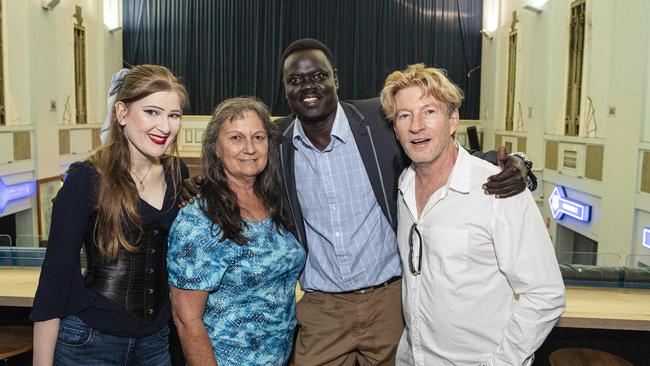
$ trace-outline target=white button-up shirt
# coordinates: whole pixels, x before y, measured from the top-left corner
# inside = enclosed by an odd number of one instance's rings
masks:
[[[406,326],[397,351],[397,365],[531,365],[533,353],[542,343],[564,310],[564,286],[551,242],[540,213],[530,192],[526,191],[510,198],[498,199],[483,192],[482,185],[489,176],[498,172],[498,168],[469,154],[460,146],[458,156],[447,183],[430,197],[419,219],[417,215],[415,188],[415,172],[412,166],[404,170],[400,178],[398,204],[398,243],[403,265],[403,303]],[[422,255],[422,273],[416,276],[411,273],[409,263],[409,236],[414,223],[422,238],[422,253],[416,233],[413,239],[413,261],[415,266]]]

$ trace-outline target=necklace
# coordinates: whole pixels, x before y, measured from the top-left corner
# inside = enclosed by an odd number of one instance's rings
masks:
[[[150,172],[153,165],[154,164],[151,164],[145,174],[141,180],[138,175],[135,173],[133,169],[131,169],[131,172],[132,174],[140,184],[139,187],[138,187],[141,192],[145,190],[145,185],[144,187],[143,181],[146,179]]]

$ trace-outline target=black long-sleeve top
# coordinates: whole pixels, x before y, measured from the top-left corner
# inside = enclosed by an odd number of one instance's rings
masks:
[[[99,174],[89,160],[71,164],[65,183],[59,191],[54,201],[51,226],[46,254],[41,271],[39,283],[30,317],[31,321],[42,321],[74,315],[78,317],[89,326],[104,333],[118,336],[139,338],[153,334],[169,323],[171,315],[171,306],[168,298],[164,298],[158,314],[151,322],[147,323],[128,313],[104,297],[85,288],[80,263],[80,253],[91,216],[96,209],[98,193]],[[162,227],[169,229],[178,211],[177,200],[171,174],[166,170],[165,175],[167,187],[162,208],[158,210],[141,199],[138,203],[138,209],[143,225],[158,222]],[[181,160],[181,172],[184,179],[189,175],[186,165]]]

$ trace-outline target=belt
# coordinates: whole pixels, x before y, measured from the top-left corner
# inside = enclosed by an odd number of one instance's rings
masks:
[[[384,282],[380,284],[363,288],[360,289],[343,292],[339,292],[336,294],[365,294],[381,288],[386,286],[401,279],[401,276],[395,276]]]

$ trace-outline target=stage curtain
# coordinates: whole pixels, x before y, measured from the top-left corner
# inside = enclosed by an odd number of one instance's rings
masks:
[[[226,98],[242,95],[255,95],[270,106],[274,115],[285,115],[291,112],[284,97],[280,69],[280,57],[287,45],[298,38],[311,37],[321,40],[333,50],[340,81],[339,96],[344,100],[377,97],[385,78],[391,71],[419,62],[447,69],[449,77],[465,91],[466,97],[460,118],[479,119],[480,68],[469,74],[481,64],[481,46],[482,0],[319,0],[123,0],[123,41],[125,65],[155,63],[170,67],[185,83],[190,93],[192,114],[210,114],[215,105]]]

